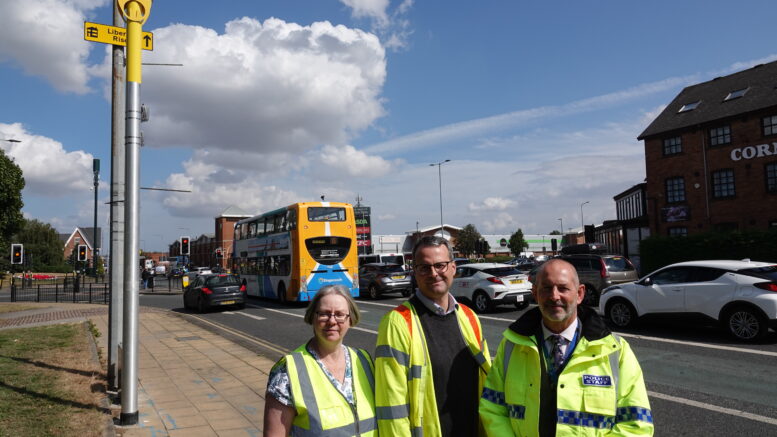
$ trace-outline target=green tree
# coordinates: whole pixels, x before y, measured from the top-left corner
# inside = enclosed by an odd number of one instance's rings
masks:
[[[524,235],[520,227],[516,232],[512,234],[508,242],[508,246],[513,254],[517,256],[526,249],[530,245],[524,240]]]
[[[554,230],[550,232],[549,235],[561,235],[561,232],[558,230]]]
[[[19,230],[24,220],[21,211],[23,206],[22,193],[25,183],[22,172],[19,166],[6,156],[4,152],[0,149],[0,248],[3,254],[10,254],[10,238]],[[8,270],[10,266],[10,259],[5,256],[1,256],[0,261],[3,270]]]
[[[29,220],[25,219],[21,228],[14,236],[14,241],[24,244],[25,255],[31,262],[30,268],[35,271],[63,271],[66,265],[64,257],[64,246],[57,232],[50,224],[41,222],[35,219]]]
[[[467,224],[459,233],[457,239],[456,249],[468,258],[470,254],[478,252],[479,243],[482,238],[481,235],[473,224]]]

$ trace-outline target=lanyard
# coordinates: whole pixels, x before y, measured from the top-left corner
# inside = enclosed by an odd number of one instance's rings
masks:
[[[542,346],[543,354],[545,358],[546,366],[551,381],[556,382],[559,374],[567,362],[568,359],[571,355],[576,345],[581,328],[581,324],[579,323],[572,340],[567,346],[566,351],[563,356],[562,363],[565,363],[557,368],[553,363],[552,357],[550,356],[550,352],[547,347],[548,342],[544,338]]]

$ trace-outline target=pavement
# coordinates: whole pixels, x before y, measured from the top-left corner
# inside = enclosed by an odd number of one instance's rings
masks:
[[[139,420],[136,426],[119,426],[117,418],[108,425],[104,435],[125,437],[204,436],[230,437],[235,436],[262,436],[264,401],[267,378],[274,361],[261,355],[222,335],[215,333],[189,321],[186,315],[151,308],[141,307],[139,314],[138,406]],[[0,330],[54,323],[92,321],[101,335],[95,340],[103,360],[107,359],[108,309],[106,305],[54,303],[35,304],[36,309],[0,315]],[[118,417],[122,406],[113,404],[111,408],[114,417]]]

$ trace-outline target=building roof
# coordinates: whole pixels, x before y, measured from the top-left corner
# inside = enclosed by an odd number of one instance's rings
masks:
[[[89,246],[89,249],[92,250],[96,247],[101,249],[101,235],[102,231],[100,226],[97,229],[97,233],[96,238],[97,244],[93,246],[92,242],[93,228],[91,227],[76,227],[71,233],[67,234],[58,234],[59,239],[66,245],[75,235],[77,232],[83,239],[83,243]]]
[[[647,185],[646,182],[644,182],[637,184],[618,194],[612,198],[616,201],[631,194],[635,192],[641,191],[645,191]]]
[[[232,205],[225,209],[218,217],[232,217],[243,218],[252,217],[252,215],[246,212],[240,208],[236,206]]]
[[[684,88],[664,110],[639,136],[638,140],[672,131],[763,109],[777,105],[777,61],[769,63],[756,65],[753,68]],[[696,108],[680,112],[684,105],[690,105],[696,102],[700,102]],[[747,90],[741,97],[727,98],[732,92]]]

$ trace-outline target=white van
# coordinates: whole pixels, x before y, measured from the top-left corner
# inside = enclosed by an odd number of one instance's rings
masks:
[[[397,264],[404,267],[405,265],[405,258],[403,254],[391,253],[382,253],[378,254],[364,255],[359,255],[359,266],[369,263],[390,263]]]

